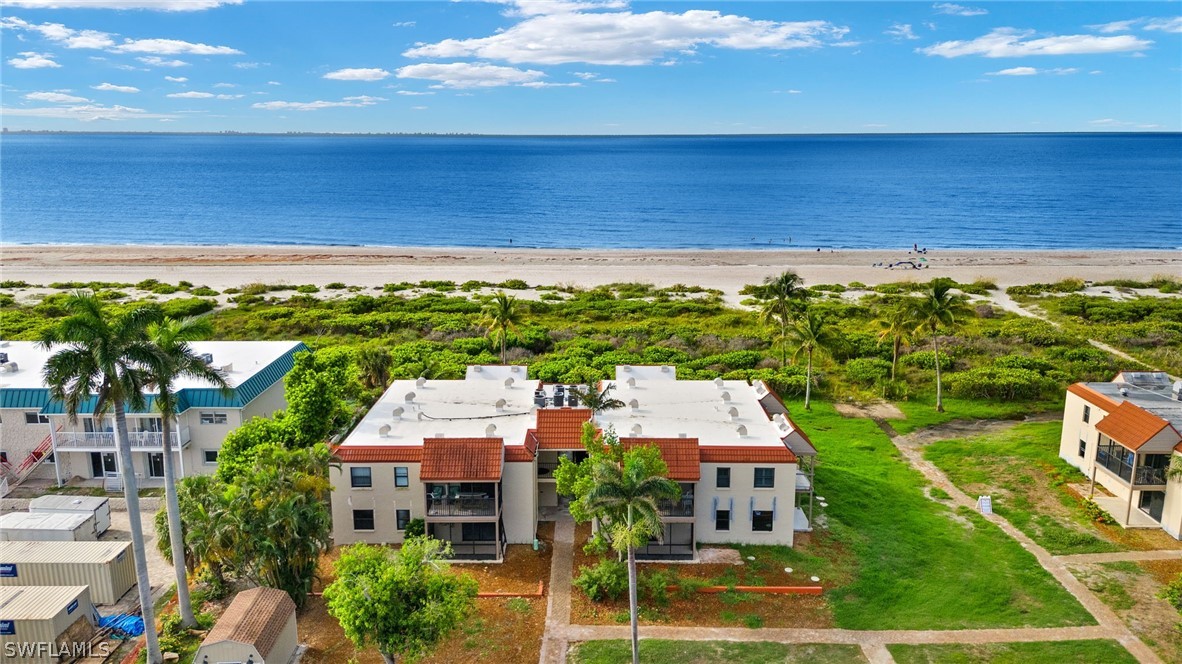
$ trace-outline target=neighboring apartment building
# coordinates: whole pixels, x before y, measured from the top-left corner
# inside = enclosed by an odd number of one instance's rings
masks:
[[[507,543],[533,543],[540,515],[561,507],[552,474],[561,455],[576,460],[586,455],[580,440],[584,423],[592,419],[600,429],[613,428],[625,446],[654,445],[660,448],[672,478],[683,487],[681,500],[661,506],[666,523],[664,537],[638,552],[644,559],[694,559],[697,542],[729,542],[792,545],[795,532],[809,530],[812,501],[812,464],[817,451],[789,417],[782,403],[764,384],[739,381],[677,381],[675,367],[617,366],[615,381],[603,381],[627,407],[593,414],[570,397],[574,386],[544,384],[528,379],[526,366],[472,366],[463,380],[397,380],[336,451],[342,465],[332,471],[334,536],[336,543],[401,543],[407,522],[423,517],[428,534],[451,542],[456,559],[500,559]]]
[[[10,482],[27,477],[53,478],[60,484],[74,477],[105,480],[108,488],[118,489],[120,472],[113,417],[93,418],[93,402],[84,405],[72,423],[60,402],[51,400],[41,372],[53,351],[46,351],[33,342],[0,342],[0,352],[8,355],[0,366],[0,446],[3,474]],[[226,394],[205,382],[184,378],[177,380],[178,412],[171,436],[179,476],[213,472],[225,434],[255,416],[268,416],[285,405],[283,378],[293,366],[295,353],[308,349],[302,343],[291,341],[242,342],[234,341],[192,342],[193,351],[206,357],[207,362],[222,372],[232,389]],[[163,477],[161,422],[150,396],[147,409],[127,413],[135,473],[149,486]]]
[[[1182,482],[1168,479],[1167,472],[1172,460],[1182,457],[1182,381],[1172,383],[1164,372],[1121,372],[1113,381],[1104,383],[1078,383],[1070,386],[1067,391],[1059,456],[1085,473],[1091,483],[1099,484],[1113,496],[1094,495],[1093,499],[1125,527],[1161,528],[1177,539],[1182,539]]]

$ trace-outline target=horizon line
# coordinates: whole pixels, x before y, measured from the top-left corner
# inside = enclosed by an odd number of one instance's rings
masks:
[[[275,132],[229,130],[207,131],[171,131],[32,129],[13,129],[3,128],[0,135],[31,134],[129,135],[293,136],[369,136],[442,137],[537,138],[637,138],[733,137],[858,136],[943,136],[966,135],[1147,135],[1182,134],[1182,130],[1171,130],[1045,131],[923,131],[805,132],[699,133],[606,133],[602,134],[584,133],[502,133],[480,132],[367,132],[297,131]]]

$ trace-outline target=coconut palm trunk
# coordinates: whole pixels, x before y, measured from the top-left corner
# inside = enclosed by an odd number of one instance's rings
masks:
[[[172,444],[171,439],[172,417],[167,413],[162,413],[162,446],[169,539],[176,579],[177,604],[182,626],[188,628],[196,628],[196,621],[191,602],[188,585],[183,536],[177,487],[176,469],[172,457]]]
[[[116,401],[113,405],[117,438],[119,447],[120,465],[124,495],[128,512],[137,581],[137,586],[142,615],[145,623],[146,659],[147,664],[161,664],[162,658],[156,630],[146,556],[138,495],[138,487],[135,475],[125,410],[121,402]]]
[[[638,598],[638,585],[635,547],[630,543],[627,549],[627,559],[629,582],[630,619],[631,627],[631,648],[633,664],[639,664]],[[633,528],[633,518],[631,504],[628,508],[628,528],[630,532]]]
[[[811,348],[807,352],[806,379],[806,387],[804,405],[805,410],[811,410],[810,402],[811,394],[813,356],[813,352]]]
[[[891,381],[894,382],[896,381],[897,368],[899,355],[901,348],[901,338],[896,335],[893,340],[892,366],[891,367]]]
[[[942,392],[941,371],[939,351],[938,334],[933,329],[933,340],[935,367],[936,385],[937,392],[936,397],[936,406],[937,412],[944,412],[942,400]]]

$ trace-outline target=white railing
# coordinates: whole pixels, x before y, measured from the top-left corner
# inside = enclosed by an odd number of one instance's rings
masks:
[[[54,433],[55,445],[59,450],[114,450],[117,446],[117,435],[113,432],[88,432],[63,431]],[[152,450],[158,451],[162,449],[162,432],[143,431],[128,433],[131,448],[139,451]],[[182,427],[171,432],[172,445],[184,447],[190,440],[190,432],[188,427]]]

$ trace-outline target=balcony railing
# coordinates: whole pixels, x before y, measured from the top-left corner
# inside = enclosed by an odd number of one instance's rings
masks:
[[[1111,472],[1115,474],[1127,483],[1130,482],[1132,475],[1132,466],[1116,455],[1110,454],[1101,448],[1098,449],[1096,458],[1097,462]]]
[[[435,498],[428,495],[427,515],[445,517],[496,516],[496,505],[493,497],[481,496],[461,496],[453,498]]]
[[[54,433],[55,445],[58,450],[86,450],[117,449],[118,439],[116,432],[89,432],[61,431]],[[161,432],[143,431],[145,432],[129,432],[128,436],[131,448],[138,451],[158,451],[162,450],[163,436]],[[190,432],[187,426],[170,432],[173,445],[184,446],[190,441]]]
[[[553,478],[553,471],[559,467],[559,461],[543,461],[539,459],[537,466],[537,474],[539,478],[546,479]]]
[[[1140,485],[1166,485],[1166,469],[1146,466],[1138,466],[1135,471],[1135,484]]]
[[[663,516],[672,517],[694,517],[694,500],[692,495],[688,496],[683,496],[679,501],[660,501],[658,504],[658,509]]]

